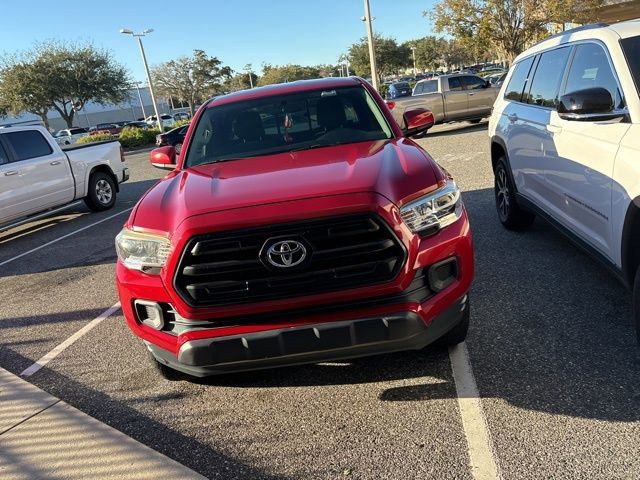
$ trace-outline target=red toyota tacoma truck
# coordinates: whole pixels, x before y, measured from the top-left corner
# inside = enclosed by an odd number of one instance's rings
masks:
[[[204,104],[193,119],[178,159],[171,145],[151,152],[151,164],[172,171],[141,197],[117,239],[117,285],[124,315],[131,330],[143,340],[165,376],[179,372],[197,376],[356,357],[422,348],[439,339],[451,345],[465,340],[469,322],[469,290],[474,273],[472,238],[467,215],[455,182],[410,136],[424,131],[434,124],[431,112],[423,109],[406,111],[402,128],[396,123],[381,97],[363,80],[355,78],[304,81],[254,89],[217,97]]]

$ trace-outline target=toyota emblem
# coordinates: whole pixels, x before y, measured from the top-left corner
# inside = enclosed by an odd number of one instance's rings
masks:
[[[307,250],[303,244],[295,240],[284,240],[273,243],[267,250],[266,258],[271,265],[278,268],[287,268],[294,267],[302,263],[307,258]]]

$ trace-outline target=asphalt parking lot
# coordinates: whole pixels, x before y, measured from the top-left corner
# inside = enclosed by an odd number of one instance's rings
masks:
[[[29,381],[85,412],[210,478],[394,478],[472,479],[467,432],[463,425],[449,354],[441,348],[356,360],[217,377],[198,383],[165,381],[156,373],[142,344],[131,334],[117,310],[30,377]],[[476,249],[476,279],[471,292],[472,322],[467,345],[496,465],[503,479],[547,478],[640,479],[640,353],[632,326],[630,294],[602,268],[540,220],[526,233],[506,232],[495,215],[486,125],[457,124],[437,127],[419,142],[456,177],[471,217]],[[115,304],[113,240],[136,201],[163,173],[149,166],[147,153],[128,156],[132,179],[123,186],[115,209],[93,215],[80,203],[63,214],[0,233],[0,366],[17,375]]]

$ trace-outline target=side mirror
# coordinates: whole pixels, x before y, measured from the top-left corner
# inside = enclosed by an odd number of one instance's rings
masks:
[[[562,96],[558,104],[557,109],[559,117],[565,120],[580,121],[594,121],[607,120],[626,116],[627,112],[623,110],[614,110],[614,101],[609,91],[601,87],[593,87],[569,93]]]
[[[176,166],[176,152],[174,146],[165,146],[163,147],[157,148],[151,151],[150,158],[150,162],[154,167],[167,170],[174,170]]]
[[[426,131],[432,127],[435,122],[433,114],[430,110],[420,108],[405,111],[403,115],[404,123],[403,133],[407,138]]]

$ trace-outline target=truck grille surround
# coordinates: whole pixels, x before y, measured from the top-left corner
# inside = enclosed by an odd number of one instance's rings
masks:
[[[406,249],[385,221],[377,215],[372,213],[310,220],[306,221],[194,236],[187,241],[177,267],[173,282],[175,290],[188,305],[205,307],[230,305],[272,300],[331,292],[389,282],[396,278],[407,258]]]

